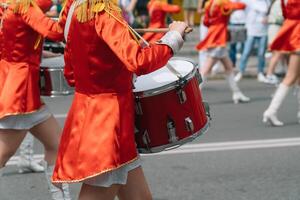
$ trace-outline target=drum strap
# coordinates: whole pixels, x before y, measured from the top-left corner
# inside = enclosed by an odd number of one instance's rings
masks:
[[[80,5],[86,1],[87,0],[75,0],[72,4],[69,10],[66,21],[64,32],[64,36],[66,43],[67,41],[67,37],[69,32],[70,26],[72,19],[72,17],[76,7]]]
[[[176,76],[180,79],[182,79],[183,78],[181,74],[168,62],[166,65],[167,69]]]

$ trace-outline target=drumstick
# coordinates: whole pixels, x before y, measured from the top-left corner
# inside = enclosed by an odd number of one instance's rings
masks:
[[[145,29],[141,28],[139,29],[133,29],[139,33],[148,33],[146,32],[161,33],[168,32],[169,30],[169,28],[143,28]],[[187,34],[193,31],[193,28],[189,27],[187,27],[184,32],[186,33],[184,34]]]

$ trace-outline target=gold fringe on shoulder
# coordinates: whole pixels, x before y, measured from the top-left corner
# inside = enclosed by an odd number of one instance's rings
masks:
[[[83,0],[83,2],[80,2],[77,7],[78,8],[77,13],[77,18],[79,22],[85,22],[94,18],[96,14],[103,11],[107,11],[109,12],[114,11],[118,11],[116,12],[119,18],[121,15],[121,9],[114,3],[109,0]]]

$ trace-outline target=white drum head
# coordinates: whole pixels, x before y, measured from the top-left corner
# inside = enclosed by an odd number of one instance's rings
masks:
[[[165,66],[153,72],[146,75],[138,76],[135,83],[134,82],[135,89],[132,91],[137,92],[139,92],[151,90],[155,90],[156,88],[160,88],[164,86],[168,85],[179,80],[179,78],[174,74]],[[195,65],[191,62],[186,60],[174,59],[173,59],[169,61],[169,64],[178,72],[179,72],[182,77],[186,76],[193,71]]]
[[[61,56],[54,57],[48,58],[43,58],[40,66],[42,67],[53,68],[64,68],[65,63],[64,62],[64,57],[63,55]]]

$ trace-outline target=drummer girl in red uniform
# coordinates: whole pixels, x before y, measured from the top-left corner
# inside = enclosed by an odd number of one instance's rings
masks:
[[[289,54],[289,63],[288,70],[283,80],[277,89],[268,108],[263,115],[263,122],[267,123],[268,122],[275,126],[284,126],[283,122],[279,121],[277,117],[277,112],[283,101],[287,95],[290,88],[292,86],[300,79],[300,0],[281,0],[282,9],[285,20],[280,30],[270,46],[270,50],[274,51],[278,51],[284,53]],[[300,124],[300,91],[298,91],[298,101],[299,103],[298,118]]]
[[[3,16],[1,20],[2,27],[2,58],[0,62],[0,174],[2,173],[6,163],[14,154],[25,136],[28,130],[39,140],[43,143],[45,150],[45,155],[46,167],[45,174],[48,181],[48,185],[53,200],[59,200],[70,199],[67,185],[64,185],[62,190],[51,184],[49,176],[52,174],[53,167],[56,157],[61,130],[57,122],[40,98],[39,85],[39,68],[41,56],[43,37],[48,37],[55,40],[62,39],[63,32],[61,27],[64,20],[61,21],[61,26],[48,18],[43,13],[50,7],[52,2],[48,0],[20,0],[15,2],[11,2],[3,12]],[[64,12],[63,16],[67,15]]]
[[[207,50],[207,58],[206,62],[204,66],[200,66],[200,72],[204,80],[207,75],[211,72],[212,68],[216,63],[217,61],[221,61],[225,69],[226,77],[233,94],[232,98],[233,98],[234,103],[242,102],[246,102],[250,101],[250,98],[246,97],[240,90],[233,78],[234,78],[233,71],[233,65],[230,59],[226,48],[227,40],[227,26],[231,12],[237,9],[245,9],[245,4],[238,2],[232,2],[228,0],[211,0],[206,3],[205,10],[204,25],[208,27],[208,32],[206,37],[195,48],[200,51]]]
[[[161,0],[150,0],[150,1],[147,6],[148,11],[150,18],[149,28],[155,28],[153,29],[160,28],[165,28],[169,26],[166,23],[166,16],[169,12],[171,14],[180,12],[181,8],[177,5],[172,5],[167,3],[167,1]],[[160,33],[148,32],[143,35],[143,38],[147,41],[156,41],[160,39],[164,34],[165,33]]]
[[[187,26],[184,22],[175,22],[170,25],[170,31],[157,43],[152,43],[147,47],[142,48],[132,30],[121,16],[120,9],[110,1],[91,1],[84,3],[73,4],[70,8],[75,8],[73,13],[69,11],[68,18],[72,21],[67,21],[65,31],[66,42],[65,57],[65,75],[70,85],[75,86],[75,95],[65,123],[53,177],[53,183],[74,183],[83,182],[79,196],[79,200],[112,200],[117,196],[122,200],[152,200],[151,194],[144,176],[135,143],[134,134],[134,101],[132,85],[133,72],[139,75],[149,73],[164,66],[172,56],[183,44],[182,35]]]

